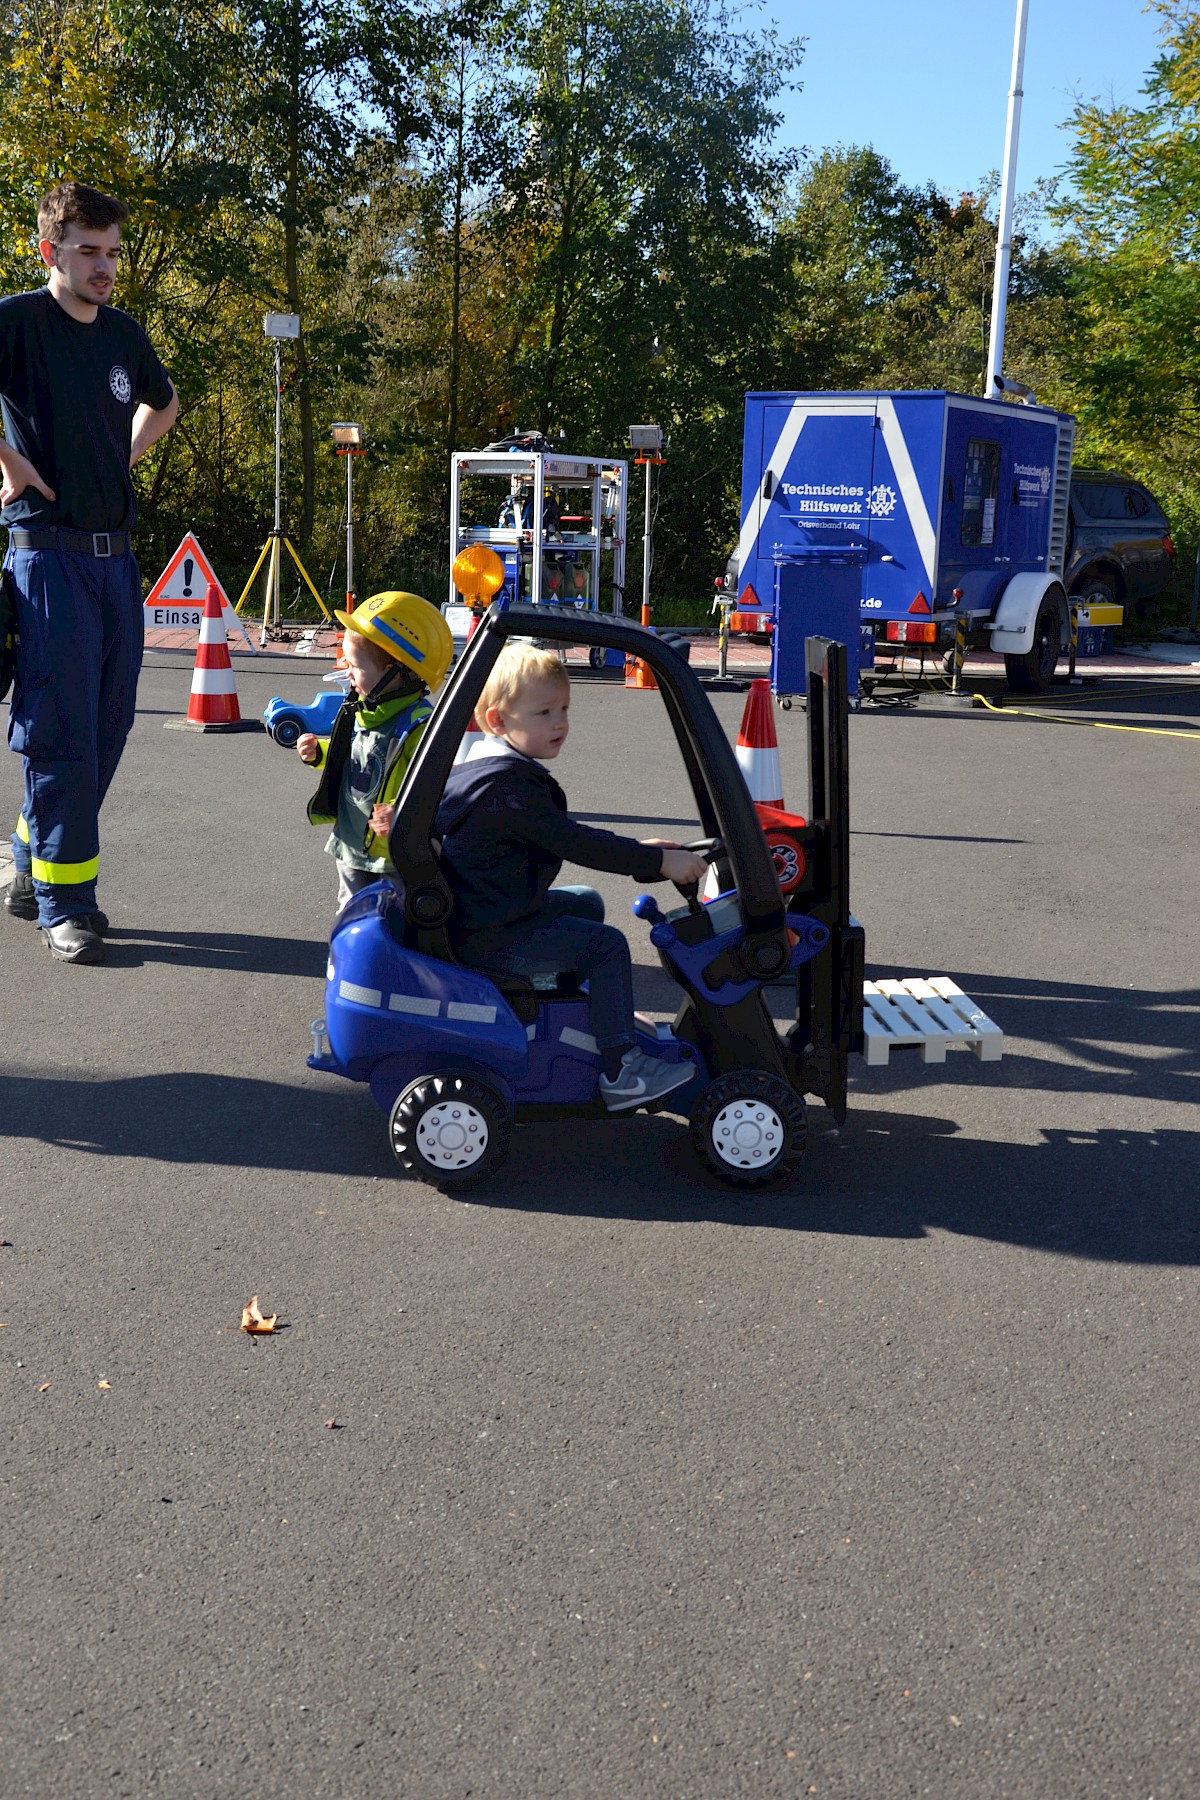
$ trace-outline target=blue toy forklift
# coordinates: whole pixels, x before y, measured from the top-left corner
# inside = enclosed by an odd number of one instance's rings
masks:
[[[693,887],[666,913],[646,894],[632,904],[680,995],[672,1025],[638,1020],[640,1051],[692,1066],[692,1079],[665,1098],[665,1109],[689,1114],[694,1147],[704,1167],[729,1187],[754,1190],[789,1176],[806,1149],[805,1096],[820,1097],[840,1124],[846,1115],[847,1055],[863,1048],[864,934],[848,908],[847,653],[842,644],[814,638],[807,647],[810,804],[808,820],[773,826],[769,844],[728,740],[696,675],[670,645],[639,626],[606,615],[542,606],[492,606],[450,678],[401,789],[389,848],[400,880],[385,879],[362,891],[340,914],[331,938],[324,1019],[315,1025],[311,1068],[367,1083],[389,1120],[389,1140],[399,1167],[449,1191],[472,1189],[500,1169],[516,1123],[571,1117],[609,1118],[597,1089],[601,1063],[590,1031],[587,998],[570,970],[532,980],[468,969],[455,961],[446,934],[454,897],[440,865],[434,822],[445,781],[490,671],[506,641],[521,637],[638,657],[652,669],[692,787],[703,839],[692,845],[716,867],[721,894],[703,903]],[[781,1032],[766,1004],[765,987],[782,980],[795,985],[795,1020]]]

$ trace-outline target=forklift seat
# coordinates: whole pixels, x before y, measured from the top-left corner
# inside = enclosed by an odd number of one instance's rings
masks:
[[[533,978],[507,971],[471,966],[471,972],[482,975],[494,985],[521,1022],[528,1025],[536,1020],[540,1006],[550,999],[578,998],[585,997],[575,968],[540,972]],[[444,922],[439,929],[422,931],[421,952],[456,967],[469,967],[454,953]],[[385,918],[389,933],[398,944],[406,944],[406,919],[404,902],[399,891],[386,908]],[[437,885],[452,901],[444,875],[439,866]],[[434,854],[440,866],[441,847],[439,839],[430,839]]]

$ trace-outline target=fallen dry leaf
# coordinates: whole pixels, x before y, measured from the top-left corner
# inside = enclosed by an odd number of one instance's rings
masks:
[[[100,1379],[98,1382],[98,1388],[104,1390],[111,1390],[111,1383],[106,1379]]]
[[[39,1393],[43,1393],[49,1390],[51,1383],[47,1382],[39,1386],[38,1391]]]
[[[243,1308],[241,1323],[241,1330],[253,1334],[274,1333],[277,1327],[278,1314],[265,1318],[259,1307],[258,1297],[256,1293],[251,1299],[248,1305]]]

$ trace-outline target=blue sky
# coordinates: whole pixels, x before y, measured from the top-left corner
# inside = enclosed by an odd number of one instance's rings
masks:
[[[746,23],[773,18],[783,36],[805,36],[808,42],[799,73],[803,91],[785,97],[783,142],[816,150],[837,143],[873,145],[909,184],[932,181],[951,196],[973,189],[1001,162],[1017,0],[799,0],[767,0],[765,11],[747,7]],[[1069,154],[1069,135],[1060,129],[1078,96],[1134,101],[1158,52],[1158,14],[1142,11],[1141,0],[1030,0],[1017,183],[1020,192],[1055,172]]]

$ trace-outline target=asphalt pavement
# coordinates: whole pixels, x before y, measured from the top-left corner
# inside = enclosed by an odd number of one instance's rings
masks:
[[[1123,699],[1066,691],[1036,717],[869,707],[851,719],[852,903],[867,930],[869,974],[951,974],[1008,1033],[1004,1061],[857,1067],[845,1129],[814,1103],[809,1159],[787,1189],[745,1202],[712,1185],[674,1116],[522,1127],[499,1177],[464,1200],[397,1177],[381,1115],[364,1089],[305,1069],[309,1022],[320,1015],[334,872],[303,812],[312,776],[262,735],[196,736],[162,728],[187,705],[190,655],[148,658],[137,726],[103,817],[101,899],[113,922],[105,967],[59,966],[31,927],[0,916],[0,1369],[6,1450],[0,1470],[0,1793],[8,1800],[167,1795],[245,1800],[626,1800],[903,1800],[1192,1800],[1200,1777],[1200,1451],[1196,1433],[1200,977],[1200,692],[1144,686]],[[692,836],[693,805],[656,696],[579,679],[559,774],[578,814],[634,835]],[[674,1003],[620,878],[599,878],[634,947],[641,1003],[665,1017]],[[253,716],[274,692],[309,698],[319,670],[238,658],[242,709]],[[800,711],[778,714],[787,803],[805,810],[805,726]],[[238,1328],[253,1293],[285,1328],[259,1339]],[[20,763],[1,756],[0,817],[17,813]],[[721,691],[713,702],[733,734],[742,697]]]

